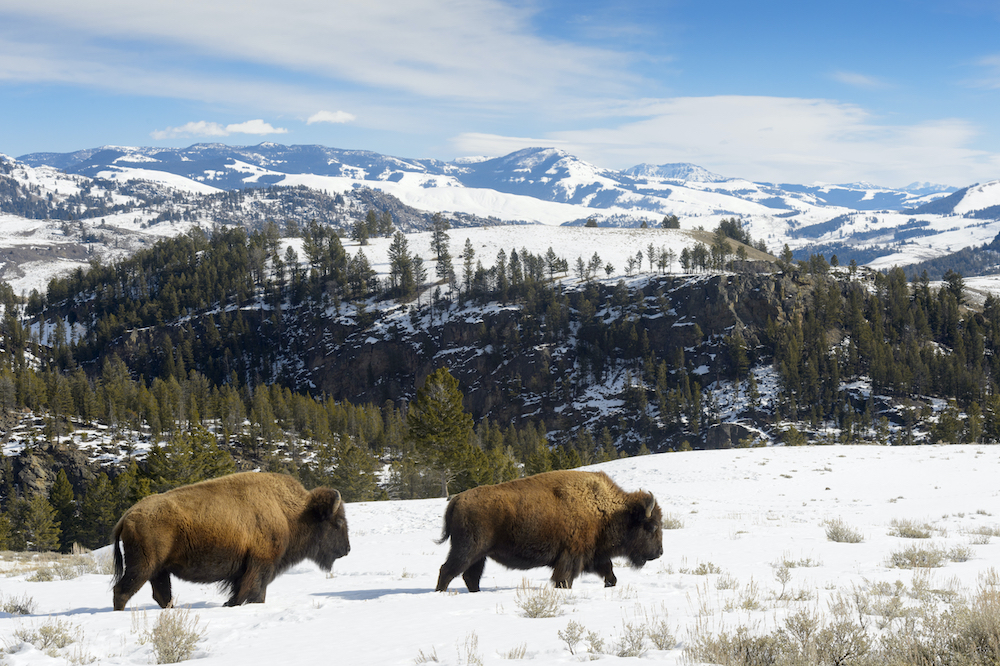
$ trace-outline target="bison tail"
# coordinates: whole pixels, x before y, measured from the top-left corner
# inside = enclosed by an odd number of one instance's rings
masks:
[[[111,547],[113,552],[113,584],[117,585],[124,576],[124,565],[122,552],[119,546],[121,540],[122,524],[120,520],[113,530]]]
[[[447,541],[451,536],[451,528],[452,516],[454,509],[456,496],[451,499],[448,504],[444,515],[442,535],[441,538],[436,540],[436,543],[440,545]]]

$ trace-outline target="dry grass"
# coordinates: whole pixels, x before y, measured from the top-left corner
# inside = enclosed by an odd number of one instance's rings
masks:
[[[860,531],[848,525],[842,519],[839,518],[826,521],[826,536],[829,541],[841,543],[860,543],[864,541],[864,538]]]
[[[515,603],[521,610],[524,616],[530,618],[548,618],[555,617],[561,614],[561,609],[566,600],[566,595],[562,591],[547,585],[532,587],[525,577],[517,590],[515,597]]]

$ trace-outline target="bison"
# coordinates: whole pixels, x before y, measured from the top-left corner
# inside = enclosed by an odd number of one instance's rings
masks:
[[[113,608],[120,611],[148,579],[154,599],[164,609],[172,604],[170,575],[192,582],[219,584],[230,593],[226,606],[264,602],[268,583],[285,570],[307,558],[328,572],[336,559],[348,555],[350,547],[343,503],[338,490],[322,487],[308,492],[290,475],[246,472],[204,481],[146,497],[127,510],[113,530],[114,581]]]
[[[461,573],[469,592],[478,592],[487,556],[509,568],[520,569],[548,566],[553,568],[552,579],[556,587],[571,588],[574,580],[582,571],[603,575],[606,587],[614,586],[617,580],[613,572],[612,557],[626,557],[635,569],[662,555],[661,511],[651,493],[641,491],[626,493],[603,472],[553,471],[495,485],[478,487],[460,493],[449,501],[444,517],[443,534],[438,544],[451,539],[449,556],[440,569],[436,590],[446,591],[451,581]]]

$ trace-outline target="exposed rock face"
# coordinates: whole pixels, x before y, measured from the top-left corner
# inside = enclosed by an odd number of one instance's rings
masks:
[[[432,319],[430,325],[406,331],[402,325],[350,330],[333,323],[314,339],[341,342],[313,345],[307,375],[315,387],[338,399],[377,403],[410,399],[426,375],[445,364],[460,381],[468,409],[476,419],[487,417],[504,423],[526,417],[544,421],[549,429],[573,429],[591,416],[566,404],[596,380],[580,370],[580,329],[579,294],[569,298],[569,332],[565,341],[545,338],[547,321],[513,306],[476,309]],[[718,377],[726,362],[721,339],[735,330],[743,335],[749,349],[759,350],[769,320],[780,328],[805,307],[813,287],[813,278],[769,273],[654,277],[616,296],[616,285],[598,284],[589,288],[605,328],[629,320],[648,341],[648,350],[656,359],[669,359],[676,349],[683,348],[690,364],[709,369],[704,383]]]
[[[739,446],[741,441],[745,440],[753,436],[753,432],[741,424],[735,423],[723,423],[710,426],[706,431],[704,438],[704,449],[724,449],[735,448]]]
[[[36,448],[26,448],[13,461],[14,485],[25,495],[41,494],[47,496],[59,470],[64,469],[75,492],[83,494],[87,486],[96,476],[88,464],[87,456],[74,446],[69,446],[63,443],[43,442]]]

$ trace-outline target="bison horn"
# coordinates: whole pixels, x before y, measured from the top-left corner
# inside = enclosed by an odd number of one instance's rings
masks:
[[[645,508],[646,512],[646,517],[649,518],[652,516],[652,513],[656,506],[656,501],[654,496],[650,493],[644,503]]]

